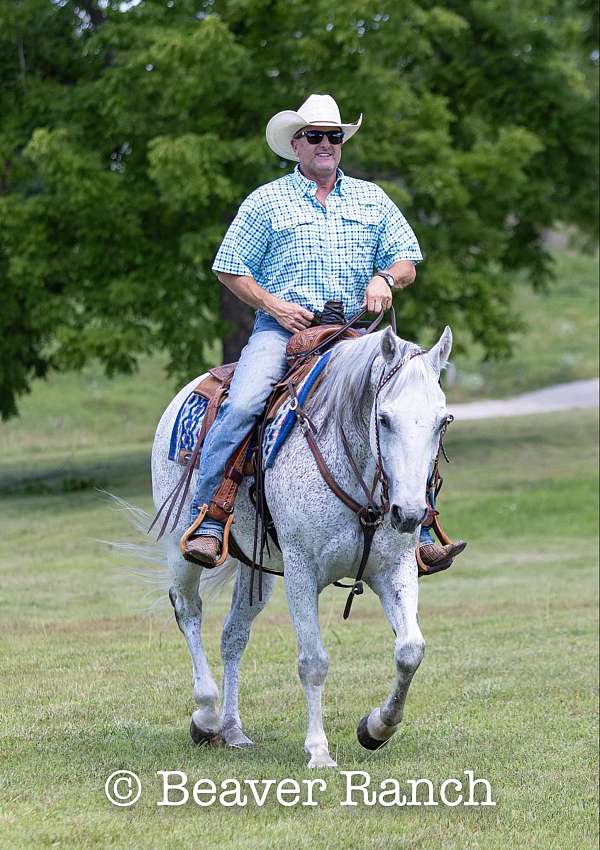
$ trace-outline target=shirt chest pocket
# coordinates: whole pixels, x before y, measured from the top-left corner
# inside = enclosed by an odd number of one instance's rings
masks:
[[[292,252],[297,255],[310,253],[314,247],[315,225],[313,216],[309,210],[280,210],[272,217],[271,222],[273,234],[273,249],[278,253],[285,255]]]
[[[381,220],[381,212],[376,206],[358,205],[346,205],[341,211],[341,247],[345,252],[358,253],[363,259],[365,255],[374,255],[377,246],[379,225]]]

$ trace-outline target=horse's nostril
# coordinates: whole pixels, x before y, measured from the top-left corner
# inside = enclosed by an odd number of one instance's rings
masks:
[[[398,506],[394,504],[391,509],[392,514],[394,519],[398,521],[399,523],[402,519],[402,513]]]

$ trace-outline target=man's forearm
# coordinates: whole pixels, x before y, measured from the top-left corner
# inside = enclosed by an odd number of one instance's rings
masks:
[[[292,302],[287,302],[269,293],[250,276],[237,276],[217,271],[217,276],[220,282],[228,288],[234,295],[254,309],[259,309],[271,315],[283,327],[293,333],[304,329],[309,326],[313,318],[313,313],[308,309]]]
[[[382,269],[382,270],[392,275],[395,283],[394,289],[401,289],[406,287],[413,283],[416,277],[416,270],[414,264],[409,260],[399,260],[387,269]]]
[[[259,309],[272,314],[272,309],[276,300],[274,296],[270,294],[262,287],[250,276],[239,276],[217,271],[217,278],[224,285],[237,297],[242,301],[254,309]]]

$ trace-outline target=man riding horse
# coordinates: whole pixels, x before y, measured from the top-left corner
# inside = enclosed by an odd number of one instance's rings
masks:
[[[274,386],[286,371],[286,346],[293,333],[306,329],[328,301],[341,301],[346,320],[365,307],[374,314],[392,306],[392,290],[402,289],[415,281],[415,266],[422,258],[417,239],[401,212],[378,185],[346,176],[339,167],[342,146],[361,126],[362,114],[356,123],[343,124],[337,104],[331,96],[312,94],[296,112],[287,110],[273,115],[266,128],[267,143],[277,156],[298,162],[293,172],[253,191],[243,203],[226,234],[212,267],[220,281],[242,301],[257,310],[253,332],[239,359],[227,396],[203,444],[196,492],[192,502],[190,524],[196,520],[202,505],[209,505],[223,477],[226,464],[262,412]],[[219,558],[223,537],[223,523],[209,512],[203,522],[185,544],[187,558],[212,567]],[[435,544],[428,529],[422,528],[419,553],[423,563],[436,569],[446,568],[466,544],[461,541],[444,545]]]

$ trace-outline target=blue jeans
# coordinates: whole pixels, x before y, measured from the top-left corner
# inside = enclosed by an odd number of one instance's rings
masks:
[[[230,387],[229,394],[221,406],[203,445],[196,490],[191,506],[190,525],[194,522],[202,505],[209,503],[222,479],[227,461],[245,437],[262,411],[275,383],[279,381],[287,369],[285,354],[287,343],[292,334],[266,313],[258,312],[252,335],[241,353]],[[214,536],[221,540],[223,536],[223,524],[207,517],[198,530],[197,534]],[[422,529],[420,542],[424,544],[434,542],[429,529]]]
[[[281,379],[287,370],[285,355],[286,346],[291,334],[269,315],[259,311],[252,334],[241,354],[230,387],[229,394],[221,406],[203,445],[196,492],[191,505],[190,524],[195,520],[202,505],[209,503],[221,481],[227,461],[245,437],[262,411],[275,383]],[[224,526],[220,523],[207,517],[198,530],[198,534],[215,536],[222,540]]]
[[[426,527],[428,528],[422,526],[420,532],[420,544],[423,545],[430,544],[435,542],[434,537],[432,531],[432,527]],[[434,510],[435,508],[435,490],[432,486],[428,493],[428,499],[429,503]]]

